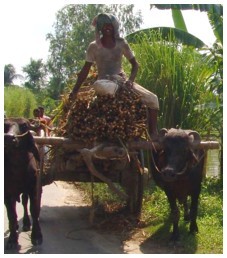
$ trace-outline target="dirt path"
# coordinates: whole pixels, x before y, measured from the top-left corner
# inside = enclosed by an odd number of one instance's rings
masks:
[[[60,253],[71,254],[131,254],[154,253],[154,250],[141,250],[140,245],[143,240],[139,236],[138,234],[126,241],[123,241],[122,234],[103,228],[101,230],[96,228],[89,223],[90,207],[84,203],[82,194],[73,184],[69,184],[65,182],[57,182],[50,185],[43,187],[42,204],[40,219],[43,235],[43,244],[37,247],[33,247],[30,242],[30,232],[21,232],[22,218],[22,206],[19,202],[17,206],[18,214],[18,219],[20,227],[19,241],[20,247],[15,251],[10,251],[6,250],[5,253],[11,253],[30,254],[34,253],[39,254],[62,254]],[[9,234],[7,217],[5,210],[4,220],[5,244]]]

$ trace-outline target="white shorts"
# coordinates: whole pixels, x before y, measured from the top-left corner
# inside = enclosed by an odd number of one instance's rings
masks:
[[[153,93],[146,89],[140,85],[134,82],[133,85],[133,89],[141,95],[141,100],[148,108],[152,109],[159,110],[159,104],[158,97]],[[115,82],[109,80],[105,80],[101,79],[103,80],[97,80],[92,86],[95,90],[97,94],[102,95],[108,94],[115,95],[116,92],[118,88],[118,84]]]
[[[147,107],[152,109],[159,110],[159,104],[158,97],[153,93],[146,89],[140,85],[134,82],[133,84],[133,88],[141,95],[141,99],[142,101]]]

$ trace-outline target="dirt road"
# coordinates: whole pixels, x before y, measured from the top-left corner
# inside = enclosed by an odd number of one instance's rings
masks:
[[[57,182],[50,185],[43,187],[42,204],[40,219],[40,223],[42,228],[43,238],[43,243],[41,246],[33,247],[30,241],[30,236],[31,232],[21,232],[22,220],[22,207],[21,202],[17,204],[19,227],[19,246],[18,250],[12,251],[5,250],[5,254],[64,254],[118,254],[131,253],[135,254],[152,253],[147,250],[141,250],[140,246],[141,240],[137,236],[127,241],[123,241],[121,234],[107,230],[98,230],[88,222],[91,209],[89,205],[84,202],[82,194],[73,184],[69,184],[65,182]],[[9,234],[7,217],[5,210],[4,218],[4,222],[5,244]]]

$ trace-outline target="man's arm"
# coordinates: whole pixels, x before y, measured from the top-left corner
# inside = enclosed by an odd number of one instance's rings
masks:
[[[69,97],[72,99],[77,93],[83,82],[84,82],[88,75],[90,69],[92,65],[92,63],[86,61],[83,67],[78,75],[77,81]]]
[[[132,87],[134,81],[136,77],[138,71],[139,65],[135,58],[135,57],[131,58],[129,61],[131,64],[131,73],[127,82],[126,83],[127,85]]]

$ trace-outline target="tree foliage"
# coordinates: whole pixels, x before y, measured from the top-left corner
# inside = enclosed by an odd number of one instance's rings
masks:
[[[41,90],[41,89],[45,87],[45,81],[46,71],[44,63],[43,64],[42,59],[35,60],[31,58],[30,61],[30,63],[22,68],[23,72],[26,74],[26,78],[27,80],[24,85],[27,88],[31,90],[35,93],[39,93]]]
[[[4,84],[5,86],[12,85],[14,80],[17,79],[23,78],[23,76],[19,74],[16,74],[16,72],[15,68],[12,64],[8,64],[4,66]]]
[[[91,25],[95,16],[102,12],[107,12],[115,14],[118,18],[121,24],[120,31],[123,36],[139,28],[142,22],[141,13],[134,14],[134,5],[128,5],[114,4],[110,5],[96,4],[71,4],[66,6],[57,13],[56,20],[54,27],[54,33],[50,33],[46,36],[50,43],[49,51],[50,55],[48,61],[48,68],[51,75],[49,86],[49,90],[53,97],[53,98],[57,99],[64,89],[66,81],[76,72],[80,70],[84,62],[86,50],[90,42],[95,39],[94,30]]]

